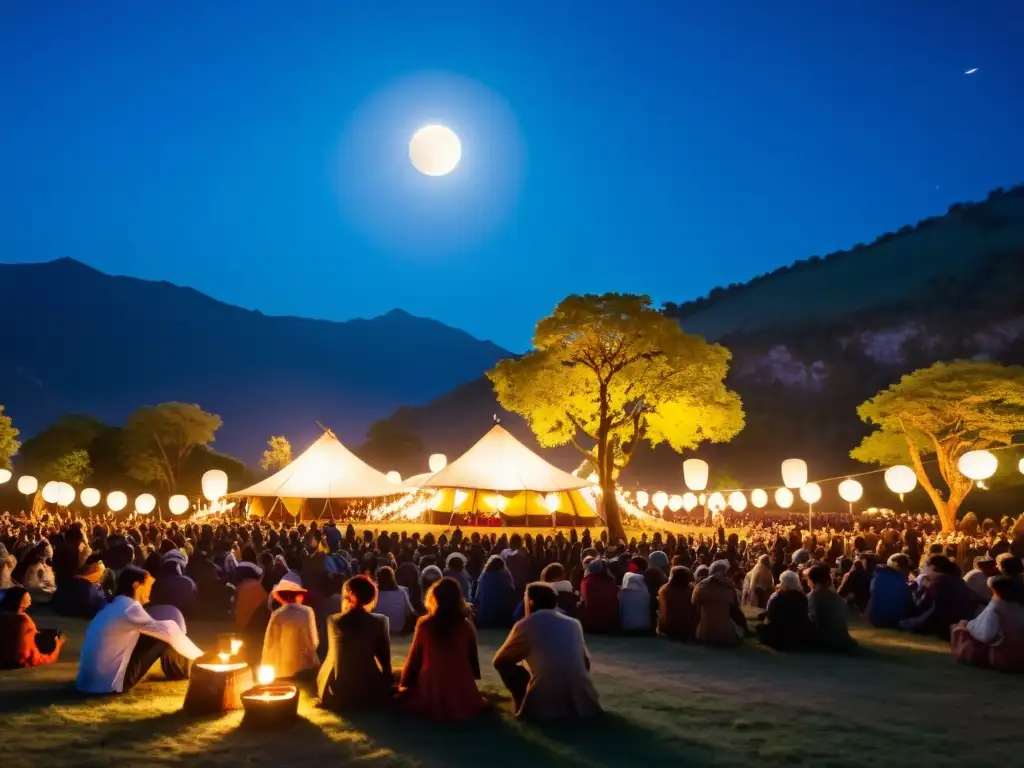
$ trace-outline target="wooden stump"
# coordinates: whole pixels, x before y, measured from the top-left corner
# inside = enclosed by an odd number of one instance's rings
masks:
[[[296,719],[299,699],[297,686],[286,683],[274,683],[266,685],[259,685],[244,692],[241,699],[245,712],[244,720],[246,724],[265,727],[283,724]]]
[[[242,708],[241,693],[252,686],[252,675],[250,667],[244,662],[232,662],[222,663],[218,660],[203,656],[193,664],[183,708],[191,714],[213,714]]]

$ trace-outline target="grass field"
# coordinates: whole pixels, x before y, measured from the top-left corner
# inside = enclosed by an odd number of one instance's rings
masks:
[[[955,665],[944,644],[861,627],[854,632],[864,649],[858,658],[779,654],[748,642],[740,651],[723,651],[651,638],[590,638],[595,680],[608,714],[598,721],[574,726],[539,727],[514,720],[496,674],[485,667],[482,689],[495,703],[495,711],[469,725],[439,728],[399,714],[375,714],[343,719],[302,700],[299,722],[282,729],[257,731],[242,725],[240,712],[199,720],[180,712],[186,684],[162,681],[158,666],[131,694],[115,697],[82,697],[72,690],[85,623],[39,616],[38,625],[61,627],[72,634],[60,663],[48,667],[0,673],[0,764],[50,767],[183,764],[192,766],[389,765],[492,766],[569,765],[787,765],[964,765],[983,757],[986,764],[1021,765],[1022,679]],[[490,659],[504,634],[487,632],[481,635],[481,658]],[[217,627],[197,625],[190,628],[201,645],[215,635]],[[408,641],[398,641],[393,648],[396,665],[403,660]]]

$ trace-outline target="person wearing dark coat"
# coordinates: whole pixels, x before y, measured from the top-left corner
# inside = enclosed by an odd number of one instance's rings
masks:
[[[932,554],[928,558],[924,567],[923,591],[917,606],[917,615],[900,622],[900,628],[922,634],[931,634],[948,641],[951,636],[951,626],[974,618],[980,607],[976,596],[961,578],[958,567],[944,555]]]
[[[498,555],[493,555],[488,561],[477,585],[473,600],[476,624],[480,628],[507,628],[511,626],[518,593],[514,587],[511,575],[508,571],[504,560]]]
[[[697,623],[697,613],[692,603],[693,582],[694,578],[690,569],[684,566],[674,566],[671,571],[668,581],[658,592],[658,619],[657,628],[658,634],[673,640],[689,641],[694,639]]]
[[[50,606],[61,616],[91,619],[106,606],[106,598],[100,582],[104,574],[104,568],[98,554],[92,554],[79,570],[77,575],[69,581],[59,585]]]
[[[910,616],[914,603],[909,583],[910,561],[906,555],[898,552],[889,558],[886,565],[876,567],[871,580],[869,600],[866,611],[866,617],[872,626],[884,628],[895,628],[904,620]]]
[[[795,651],[803,649],[811,642],[812,630],[808,612],[808,600],[803,591],[798,573],[791,571],[786,571],[781,574],[778,591],[768,600],[764,623],[757,627],[758,640],[763,644],[780,651]]]
[[[229,613],[230,596],[229,587],[221,578],[221,570],[204,554],[204,550],[198,549],[188,561],[185,573],[194,583],[198,596],[198,605],[197,618],[210,619],[226,619]]]
[[[186,566],[185,556],[178,550],[173,550],[164,555],[151,593],[150,602],[154,605],[169,605],[178,609],[186,620],[191,619],[198,614],[198,598],[196,583],[183,573]]]
[[[613,633],[619,628],[619,610],[618,585],[613,577],[608,572],[606,561],[600,558],[596,558],[587,563],[586,572],[581,584],[580,595],[579,618],[585,630],[589,633]]]

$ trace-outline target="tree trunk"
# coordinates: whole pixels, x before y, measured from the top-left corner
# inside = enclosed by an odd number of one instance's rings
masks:
[[[602,493],[601,500],[604,516],[608,529],[608,538],[609,544],[616,544],[620,541],[627,541],[621,518],[621,514],[615,491],[615,482],[610,473],[606,475],[602,472],[601,487]]]

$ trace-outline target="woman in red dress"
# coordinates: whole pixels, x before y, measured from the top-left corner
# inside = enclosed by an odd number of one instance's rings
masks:
[[[444,578],[431,587],[426,599],[427,615],[419,619],[400,681],[400,699],[405,710],[436,722],[464,721],[475,717],[485,708],[485,701],[477,689],[476,681],[480,679],[480,670],[476,631],[468,616],[469,612],[463,598],[461,588],[454,579]]]

